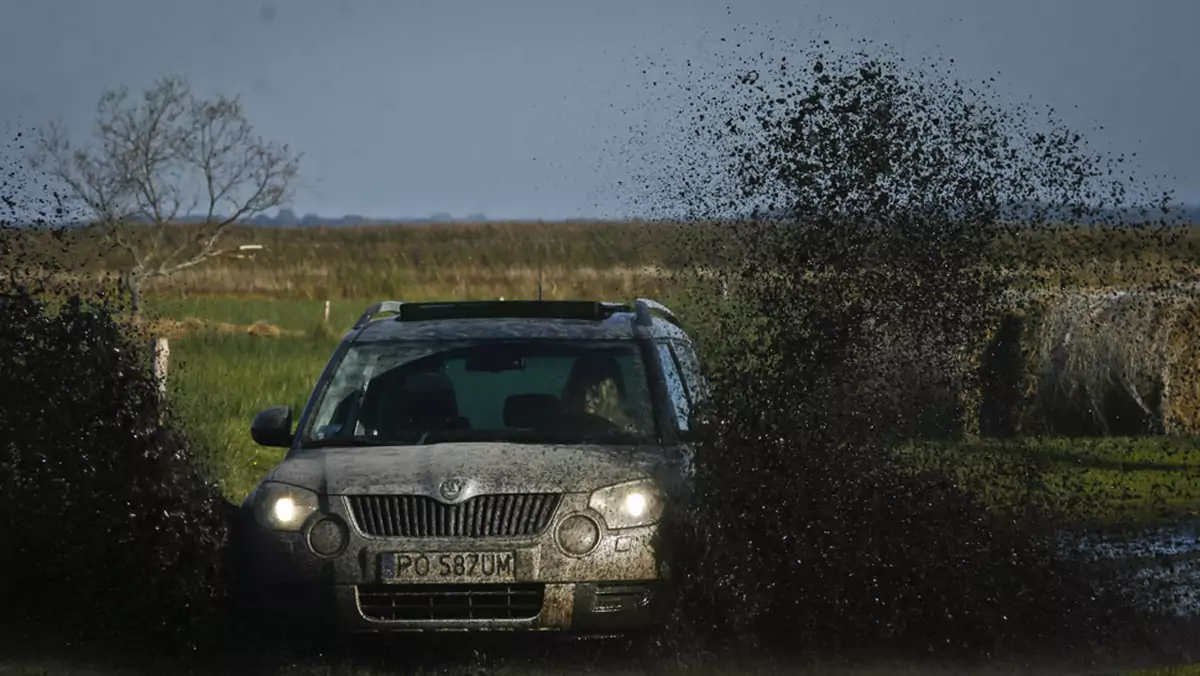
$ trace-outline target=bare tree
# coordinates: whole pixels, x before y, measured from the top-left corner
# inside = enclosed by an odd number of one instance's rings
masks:
[[[39,138],[35,162],[65,184],[72,197],[83,205],[112,246],[126,252],[130,261],[121,275],[135,315],[140,315],[142,285],[148,278],[166,277],[228,252],[217,247],[221,236],[232,224],[285,202],[298,172],[300,158],[285,145],[269,142],[254,134],[239,99],[220,96],[210,100],[196,97],[185,79],[171,75],[160,79],[138,97],[124,87],[104,93],[99,100],[93,145],[80,148],[73,146],[61,124],[51,124]],[[188,231],[195,236],[169,237],[167,231],[183,217],[201,217]]]

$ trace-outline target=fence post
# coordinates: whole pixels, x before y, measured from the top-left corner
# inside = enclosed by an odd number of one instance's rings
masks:
[[[331,303],[329,300],[325,300],[323,308],[323,322],[328,324],[330,313],[331,307]]]
[[[153,374],[158,386],[160,397],[166,398],[166,391],[169,357],[169,345],[167,337],[160,337],[155,340],[153,351],[153,361],[152,368]]]

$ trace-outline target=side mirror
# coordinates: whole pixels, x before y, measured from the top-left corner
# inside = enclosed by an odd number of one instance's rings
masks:
[[[251,435],[255,442],[262,446],[287,448],[291,446],[293,437],[292,430],[292,409],[287,406],[275,406],[261,411],[255,416],[250,429]]]

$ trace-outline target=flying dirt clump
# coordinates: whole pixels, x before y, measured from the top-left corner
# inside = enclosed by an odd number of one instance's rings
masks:
[[[147,343],[120,319],[120,307],[93,292],[45,282],[55,263],[42,243],[49,227],[44,203],[25,204],[20,172],[9,172],[3,186],[8,207],[39,221],[38,231],[14,225],[6,213],[0,231],[0,389],[0,631],[9,650],[41,643],[60,651],[66,646],[114,646],[143,655],[161,651],[190,651],[216,636],[224,605],[223,564],[229,506],[214,483],[206,478],[159,396],[159,384],[151,374]]]
[[[678,559],[674,641],[838,653],[887,646],[920,652],[946,650],[994,651],[1049,643],[1078,645],[1136,628],[1132,599],[1114,591],[1117,569],[1076,561],[1049,544],[1058,520],[1031,499],[991,508],[960,486],[952,466],[914,465],[898,449],[977,434],[977,359],[1009,288],[1014,235],[1116,208],[1133,194],[1127,181],[1112,178],[1113,160],[1091,154],[1081,136],[1058,124],[1051,114],[1040,120],[995,104],[985,88],[969,89],[930,61],[913,68],[879,50],[840,53],[826,43],[783,48],[761,39],[777,54],[724,59],[725,68],[701,72],[690,64],[662,66],[657,82],[682,79],[682,97],[661,96],[685,111],[675,144],[658,129],[636,149],[654,167],[675,169],[640,177],[637,203],[689,224],[679,230],[678,275],[697,292],[687,305],[715,390],[700,424],[694,500],[671,526],[663,544]]]

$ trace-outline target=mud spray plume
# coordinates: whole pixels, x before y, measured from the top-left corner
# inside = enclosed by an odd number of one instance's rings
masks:
[[[980,358],[1009,307],[1028,239],[1121,214],[1143,214],[1139,232],[1168,225],[1161,197],[1120,172],[1121,160],[1089,151],[1085,138],[1046,114],[1002,105],[987,86],[957,82],[949,65],[930,58],[913,65],[866,41],[844,50],[822,41],[786,45],[743,28],[715,67],[661,61],[645,64],[664,121],[621,150],[634,166],[649,167],[629,202],[676,224],[677,252],[666,272],[689,291],[679,302],[701,343],[715,393],[700,421],[694,502],[668,529],[662,545],[676,560],[676,605],[668,642],[674,651],[738,649],[831,656],[865,650],[993,655],[1010,650],[1087,645],[1136,636],[1146,624],[1131,595],[1116,591],[1120,570],[1065,553],[1054,543],[1064,518],[1035,487],[1038,468],[1020,462],[985,479],[1020,487],[1003,505],[988,505],[964,484],[956,460],[913,462],[923,449],[979,437]],[[1069,275],[1073,262],[1064,258],[1049,262]]]

